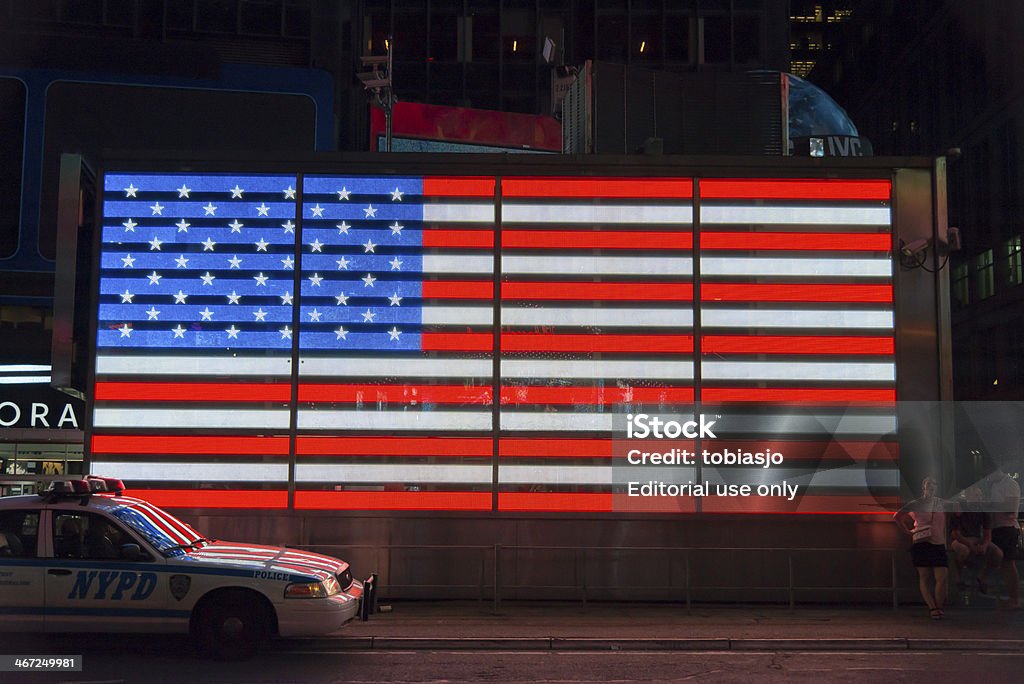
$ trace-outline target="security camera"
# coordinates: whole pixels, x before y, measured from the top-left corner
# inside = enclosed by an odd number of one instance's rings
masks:
[[[925,238],[921,238],[908,243],[903,243],[900,250],[902,255],[905,257],[916,257],[922,254],[927,248],[929,244],[929,240]]]

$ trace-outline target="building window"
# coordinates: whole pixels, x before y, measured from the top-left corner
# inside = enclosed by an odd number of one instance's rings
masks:
[[[1013,237],[1005,243],[1005,250],[1007,261],[1007,285],[1014,286],[1024,283],[1024,263],[1022,263],[1022,247],[1024,247],[1024,241],[1020,235]]]
[[[957,307],[961,307],[966,306],[969,302],[969,268],[968,264],[964,263],[956,266],[952,269],[951,280],[951,286],[953,301]]]
[[[977,256],[975,260],[975,291],[978,300],[982,300],[990,297],[994,295],[994,270],[993,251],[989,249]]]
[[[0,78],[0,182],[5,190],[5,200],[0,202],[0,259],[12,256],[18,248],[22,186],[22,153],[24,145],[26,94],[25,86],[19,81],[12,78]]]

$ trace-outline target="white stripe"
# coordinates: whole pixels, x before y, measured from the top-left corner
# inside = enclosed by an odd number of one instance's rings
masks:
[[[702,323],[705,327],[736,328],[858,328],[891,330],[894,326],[893,314],[892,310],[847,310],[807,309],[792,310],[786,309],[731,309],[703,308],[701,313]]]
[[[49,372],[51,369],[51,365],[33,364],[0,364],[0,373],[17,372]]]
[[[228,481],[288,481],[288,463],[246,463],[242,462],[216,463],[175,462],[149,463],[130,461],[94,461],[91,466],[95,472],[116,473],[118,478],[128,480],[221,482]]]
[[[626,205],[599,205],[572,203],[554,204],[532,204],[518,203],[513,200],[506,200],[502,207],[502,223],[609,224],[691,224],[693,215],[691,205],[648,205],[644,204]]]
[[[422,269],[423,273],[444,274],[493,274],[493,257],[489,255],[463,255],[444,253],[440,254],[424,254],[422,258]]]
[[[405,358],[390,356],[350,358],[327,358],[311,356],[300,359],[300,376],[342,377],[361,376],[365,377],[472,378],[491,377],[493,370],[492,360],[486,359]]]
[[[764,437],[784,434],[819,435],[854,434],[880,437],[896,432],[896,417],[892,415],[878,415],[816,414],[810,415],[788,414],[744,415],[728,414],[717,420],[713,431],[721,438],[723,434],[752,434]]]
[[[839,225],[889,225],[891,221],[890,207],[810,206],[745,206],[705,204],[701,208],[701,222],[705,224],[804,224]]]
[[[613,432],[613,414],[531,412],[527,411],[517,412],[502,410],[501,415],[501,429],[512,431],[543,431],[576,432],[580,431],[595,432]]]
[[[48,384],[51,380],[51,376],[47,375],[45,376],[24,376],[0,377],[0,384]]]
[[[287,376],[291,374],[291,360],[287,357],[241,357],[219,356],[215,357],[187,356],[98,355],[96,361],[96,375],[103,375],[171,375],[240,376],[245,375],[270,376]]]
[[[702,378],[709,380],[744,380],[757,381],[766,380],[819,381],[882,381],[893,382],[895,378],[895,363],[837,361],[833,362],[727,361],[706,361],[702,362]]]
[[[239,409],[185,409],[181,408],[167,409],[133,408],[135,409],[96,408],[92,419],[94,427],[108,428],[192,428],[251,429],[255,428],[274,429],[289,429],[289,410]]]
[[[423,306],[422,311],[422,324],[427,325],[493,325],[493,306],[467,306],[456,307],[438,306]]]
[[[611,485],[613,481],[613,466],[579,466],[557,465],[501,465],[499,469],[499,482],[503,484],[541,484],[564,485]]]
[[[643,276],[658,275],[682,276],[693,275],[693,261],[691,257],[632,257],[610,256],[542,256],[504,255],[502,261],[502,269],[505,274],[602,275],[621,275]]]
[[[428,203],[422,205],[424,222],[468,223],[493,223],[495,219],[495,211],[493,202],[469,202],[457,204],[439,204]]]
[[[779,276],[834,277],[892,277],[892,261],[887,258],[861,258],[841,259],[819,258],[777,258],[701,257],[701,272],[703,276]]]
[[[298,429],[357,430],[380,430],[384,431],[407,430],[477,430],[488,431],[492,429],[492,414],[490,408],[479,411],[406,411],[341,410],[319,411],[300,409],[298,413]]]
[[[692,308],[678,309],[665,308],[659,309],[618,308],[584,308],[552,307],[534,308],[502,306],[502,325],[513,326],[561,325],[568,326],[627,327],[661,327],[692,328],[693,322]]]
[[[423,464],[301,464],[296,465],[296,482],[378,483],[436,483],[440,484],[465,483],[491,484],[492,480],[492,469],[491,465]]]
[[[593,379],[641,379],[688,380],[693,378],[693,362],[689,360],[681,361],[597,360],[506,359],[501,361],[501,370],[503,378],[518,379],[544,378]]]
[[[895,468],[866,469],[861,465],[839,468],[823,468],[819,470],[794,468],[774,468],[766,469],[734,468],[704,465],[702,475],[713,484],[728,483],[757,485],[762,484],[778,484],[784,480],[791,484],[819,487],[850,487],[863,488],[867,486],[869,478],[872,486],[887,487],[896,487],[900,485],[899,470]]]

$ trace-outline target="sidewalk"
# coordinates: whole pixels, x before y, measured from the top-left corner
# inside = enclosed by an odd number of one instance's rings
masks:
[[[895,611],[886,606],[819,607],[799,605],[793,613],[783,606],[699,605],[688,614],[684,605],[623,603],[502,602],[499,614],[494,614],[490,602],[455,601],[451,602],[394,602],[391,611],[372,616],[368,622],[354,622],[328,637],[282,641],[282,647],[291,650],[388,649],[415,650],[724,650],[947,650],[1024,651],[1024,611],[999,610],[989,600],[980,605],[948,607],[945,620],[930,620],[924,606],[907,606]]]

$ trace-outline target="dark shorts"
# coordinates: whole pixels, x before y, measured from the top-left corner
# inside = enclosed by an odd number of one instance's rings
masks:
[[[939,544],[934,544],[926,541],[922,542],[914,543],[911,549],[912,562],[915,567],[947,567],[948,563],[947,554],[945,545]]]
[[[998,527],[992,529],[992,542],[1002,550],[1004,559],[1011,560],[1018,558],[1018,551],[1019,532],[1016,528],[1010,527]]]

